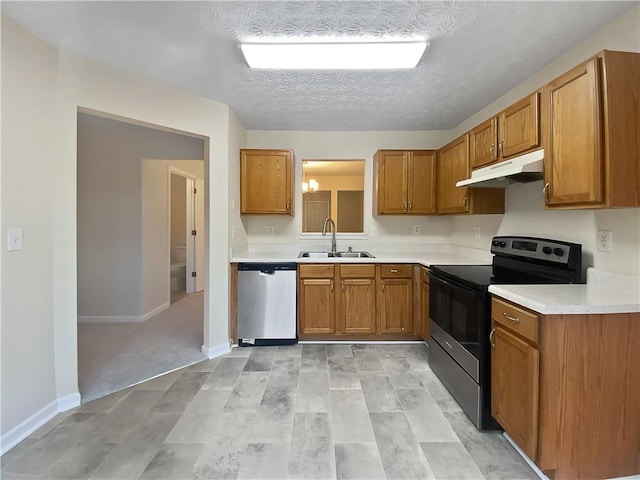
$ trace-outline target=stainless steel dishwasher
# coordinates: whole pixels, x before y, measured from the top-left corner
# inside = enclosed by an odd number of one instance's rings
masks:
[[[296,291],[296,263],[238,263],[238,304],[237,313],[238,339],[239,345],[269,345],[295,343],[297,338]]]

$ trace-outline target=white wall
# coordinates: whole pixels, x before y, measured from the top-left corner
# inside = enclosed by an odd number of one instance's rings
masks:
[[[170,303],[168,270],[170,261],[170,244],[168,235],[170,214],[169,209],[169,192],[170,172],[169,167],[173,167],[202,179],[204,178],[205,162],[196,160],[176,160],[142,159],[142,236],[143,254],[142,259],[143,313],[151,312]]]
[[[543,209],[542,185],[541,181],[523,185],[513,184],[506,188],[506,213],[503,219],[498,216],[455,217],[451,241],[462,245],[489,249],[489,240],[493,234],[514,234],[542,236],[583,244],[584,264],[608,270],[635,275],[640,275],[640,209],[547,211]],[[451,131],[450,140],[472,128],[515,101],[530,93],[600,50],[605,49],[640,52],[640,5],[607,25],[603,29],[570,50],[536,74]],[[597,230],[613,231],[613,252],[596,252]],[[474,226],[481,226],[481,236],[478,240],[473,236]]]
[[[247,235],[244,223],[242,222],[239,205],[240,199],[240,157],[239,152],[241,148],[246,148],[247,136],[247,131],[238,119],[234,112],[229,110],[229,137],[228,142],[230,155],[229,170],[229,195],[228,204],[230,205],[229,212],[229,248],[242,246],[246,246],[247,242]]]
[[[2,177],[3,233],[9,225],[25,227],[25,250],[6,261],[3,256],[2,277],[13,281],[2,283],[2,435],[56,399],[79,399],[77,376],[77,296],[76,197],[77,117],[78,107],[193,134],[205,138],[205,159],[210,162],[206,172],[209,181],[208,200],[215,208],[208,209],[207,225],[213,225],[208,240],[209,283],[205,283],[205,322],[204,349],[211,355],[228,350],[229,270],[228,231],[229,215],[229,164],[237,161],[237,150],[228,148],[230,114],[227,106],[115,70],[107,66],[53,50],[9,19],[2,16],[2,138]]]
[[[446,218],[417,216],[406,217],[390,216],[372,216],[373,155],[379,149],[436,149],[443,145],[449,133],[444,131],[414,132],[391,131],[383,132],[326,132],[292,131],[247,131],[247,148],[276,148],[293,149],[295,154],[294,191],[295,215],[291,217],[287,216],[244,216],[243,221],[247,228],[248,243],[294,243],[302,241],[299,236],[302,231],[302,160],[341,159],[365,159],[365,168],[364,229],[370,236],[362,243],[392,243],[397,241],[438,243],[448,239],[451,227],[451,220]],[[412,224],[421,224],[422,235],[417,236],[412,234]],[[267,225],[274,225],[275,236],[267,236]],[[377,229],[378,235],[373,237],[372,232]],[[354,243],[349,241],[345,245]]]
[[[147,298],[150,291],[145,286],[149,276],[157,283],[156,272],[143,274],[143,249],[151,250],[153,260],[155,242],[161,240],[152,235],[143,243],[142,171],[142,158],[160,158],[203,159],[204,142],[200,139],[81,113],[78,116],[77,214],[78,282],[78,315],[95,317],[142,316],[160,305]],[[162,188],[167,188],[166,175],[164,171]],[[165,260],[166,248],[160,257]],[[166,215],[166,200],[162,212]]]
[[[55,50],[10,24],[2,22],[2,91],[1,114],[2,118],[1,167],[2,228],[1,337],[1,396],[0,427],[3,434],[28,417],[56,400],[54,365],[54,290],[52,282],[54,265],[52,240],[53,232],[55,190],[51,180],[54,175],[54,167],[49,161],[55,137],[53,129],[55,110],[56,70],[57,54]],[[24,233],[24,250],[7,253],[6,228],[22,228]]]

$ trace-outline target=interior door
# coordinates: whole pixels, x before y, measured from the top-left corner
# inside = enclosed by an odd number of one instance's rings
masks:
[[[205,264],[205,239],[206,235],[205,226],[205,202],[204,179],[195,179],[195,189],[193,195],[193,203],[194,227],[196,234],[193,238],[195,243],[194,254],[195,258],[194,263],[196,273],[194,291],[197,292],[204,290]]]

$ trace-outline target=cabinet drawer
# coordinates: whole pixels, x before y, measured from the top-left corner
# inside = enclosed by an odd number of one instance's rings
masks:
[[[536,343],[538,342],[538,330],[539,316],[534,313],[495,297],[492,300],[492,320],[509,330],[518,334]]]
[[[375,278],[375,265],[371,264],[345,265],[344,264],[339,266],[340,272],[340,276],[343,278]]]
[[[300,264],[299,267],[299,278],[330,278],[334,277],[334,264]]]
[[[412,278],[413,274],[412,270],[412,265],[408,264],[381,264],[381,278]]]

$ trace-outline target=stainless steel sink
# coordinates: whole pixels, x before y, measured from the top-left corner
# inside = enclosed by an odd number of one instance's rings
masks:
[[[336,256],[333,253],[325,251],[303,251],[297,256],[300,258],[325,258],[332,257]]]
[[[331,257],[352,258],[376,258],[368,252],[364,251],[345,251],[333,253],[328,251],[301,251],[298,256],[300,258],[327,258]]]
[[[348,251],[344,252],[337,252],[334,256],[345,258],[375,258],[373,255],[368,252],[364,251]]]

